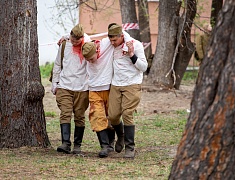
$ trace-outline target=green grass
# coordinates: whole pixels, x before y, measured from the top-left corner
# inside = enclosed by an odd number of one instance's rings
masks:
[[[62,154],[57,152],[56,149],[61,143],[60,127],[59,120],[59,115],[52,111],[45,112],[46,120],[46,126],[51,145],[52,146],[47,148],[25,147],[14,149],[0,149],[0,164],[1,168],[0,179],[80,179],[84,180],[127,179],[151,179],[164,180],[168,178],[176,150],[184,129],[188,114],[185,110],[177,110],[177,111],[161,114],[154,114],[146,116],[144,111],[142,111],[135,113],[135,119],[136,129],[135,134],[136,156],[134,160],[123,159],[124,152],[119,153],[111,153],[109,157],[102,159],[97,156],[100,149],[96,133],[92,132],[88,119],[86,117],[86,125],[82,147],[82,155],[78,156],[70,154]],[[48,78],[42,78],[43,85],[49,84]],[[71,139],[73,143],[73,134],[74,124],[72,121]],[[45,73],[44,69],[41,73]]]
[[[56,113],[54,112],[45,112],[45,116],[48,117],[55,117],[56,115]]]
[[[133,160],[127,160],[122,158],[124,152],[120,153],[112,153],[109,158],[102,159],[98,158],[97,154],[100,149],[96,135],[91,129],[88,120],[86,120],[86,126],[82,149],[83,155],[81,156],[61,154],[56,152],[57,145],[60,145],[60,135],[59,118],[57,114],[55,117],[48,117],[47,122],[47,131],[51,143],[51,147],[45,149],[24,147],[17,149],[6,149],[0,150],[0,160],[1,172],[0,179],[17,179],[18,176],[22,179],[82,179],[86,180],[91,179],[144,179],[156,179],[160,180],[167,179],[170,172],[171,165],[174,157],[175,151],[181,137],[186,121],[188,114],[186,111],[179,110],[169,114],[150,116],[146,117],[141,113],[136,113],[135,117],[136,125],[136,136],[135,140],[136,146],[136,158]]]
[[[191,71],[187,71],[185,72],[181,82],[181,85],[186,85],[195,84],[198,76],[198,70],[193,70]]]

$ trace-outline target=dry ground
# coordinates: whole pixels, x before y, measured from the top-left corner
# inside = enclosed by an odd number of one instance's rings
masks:
[[[142,84],[142,95],[140,103],[137,109],[137,113],[139,113],[140,118],[153,118],[157,115],[164,115],[168,117],[169,118],[174,118],[175,116],[175,112],[178,111],[185,111],[189,112],[192,95],[194,87],[194,82],[191,82],[186,85],[181,85],[179,90],[171,90],[163,89],[159,87],[156,87]],[[44,82],[45,91],[44,104],[44,108],[45,112],[55,112],[58,116],[60,112],[56,104],[55,100],[55,96],[51,93],[50,88],[50,83],[46,82],[47,83]],[[176,146],[172,147],[172,148],[170,156],[174,156],[176,152]],[[53,141],[60,141],[58,138],[54,140],[51,136],[51,142],[53,146]],[[86,114],[88,115],[88,111],[87,109]],[[49,119],[50,121],[50,117],[46,119],[48,120]],[[96,141],[96,139],[93,140]],[[54,149],[56,148],[55,146]]]
[[[43,84],[45,88],[44,107],[44,112],[52,112],[57,115],[53,117],[46,116],[48,135],[52,146],[46,149],[24,147],[17,149],[6,149],[0,150],[0,179],[41,179],[82,179],[86,180],[95,179],[145,179],[149,179],[166,180],[169,174],[172,162],[176,152],[177,145],[180,139],[188,113],[184,113],[190,108],[190,105],[194,84],[181,85],[180,90],[166,90],[144,85],[142,95],[141,101],[137,110],[136,121],[136,159],[130,161],[122,158],[123,153],[113,153],[107,158],[101,159],[96,156],[100,149],[96,135],[90,130],[89,123],[87,122],[82,146],[83,156],[66,155],[56,152],[56,148],[61,142],[59,127],[59,111],[55,102],[55,98],[50,91],[50,84],[47,79],[43,79]]]
[[[173,111],[180,110],[189,110],[194,86],[193,82],[191,83],[186,84],[188,85],[181,85],[179,90],[168,90],[157,87],[156,87],[145,85],[142,86],[142,94],[141,101],[138,107],[137,111],[142,112],[147,115],[152,115],[158,113],[165,113],[167,114]],[[51,94],[50,88],[50,84],[46,83],[44,87],[45,87],[44,107],[45,111],[59,113],[59,109],[57,107],[55,100],[55,96]]]

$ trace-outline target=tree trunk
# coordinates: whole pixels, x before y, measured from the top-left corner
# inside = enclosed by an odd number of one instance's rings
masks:
[[[169,178],[170,180],[175,179],[219,179],[228,180],[235,179],[235,144],[234,140],[235,132],[235,98],[234,94],[235,90],[235,80],[234,82],[235,73],[235,0],[227,0],[225,3],[219,16],[218,21],[214,29],[207,53],[201,65],[191,105],[191,112],[187,122],[185,131],[179,145],[176,157],[173,163]]]
[[[44,88],[41,83],[38,59],[37,19],[36,0],[23,0],[7,1],[5,0],[0,2],[1,7],[0,14],[0,76],[0,148],[15,148],[23,146],[38,146],[45,147],[50,144],[46,131],[46,126],[43,105]]]
[[[166,76],[166,75],[171,68],[175,48],[177,41],[177,31],[179,15],[179,7],[177,1],[178,0],[170,0],[164,1],[166,0],[162,1],[159,1],[159,17],[158,38],[156,50],[153,60],[152,66],[150,70],[149,79],[153,84],[161,84],[168,87],[173,87],[173,80],[171,76]]]
[[[122,20],[123,25],[130,23],[138,24],[135,5],[135,0],[119,0],[120,4],[120,5]],[[135,29],[137,28],[133,29],[130,29],[126,31],[132,36],[130,37],[132,37],[138,40],[140,40],[140,36],[139,29]]]
[[[181,82],[182,79],[188,65],[193,54],[195,50],[195,46],[193,42],[192,44],[191,37],[191,33],[192,23],[196,15],[196,0],[185,0],[185,4],[186,8],[182,15],[179,22],[177,39],[180,39],[180,45],[179,45],[177,54],[174,66],[175,76],[175,81],[174,88],[179,89]],[[183,27],[183,31],[182,30]]]
[[[220,10],[222,9],[223,4],[223,0],[212,0],[212,6],[211,10],[212,8],[211,13],[211,19],[210,19],[212,27],[214,27],[215,23],[216,25],[218,15]]]
[[[166,1],[159,1],[159,31],[157,46],[149,76],[150,82],[154,84],[159,84],[164,86],[168,88],[174,88],[179,89],[180,84],[184,73],[185,72],[191,57],[194,51],[194,46],[191,40],[191,31],[192,23],[195,17],[196,13],[196,0],[185,0],[185,8],[182,14],[179,15],[181,4],[176,0],[170,0]]]
[[[140,37],[140,41],[144,43],[147,47],[145,49],[145,55],[148,62],[148,66],[147,73],[148,74],[152,61],[153,56],[152,55],[151,38],[150,33],[149,18],[148,1],[146,0],[138,0],[138,5],[139,19]]]

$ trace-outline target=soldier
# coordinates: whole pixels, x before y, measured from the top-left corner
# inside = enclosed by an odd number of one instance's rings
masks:
[[[112,78],[113,74],[113,54],[114,48],[111,44],[108,37],[99,41],[89,42],[85,43],[82,47],[82,51],[83,55],[89,63],[87,65],[87,70],[89,77],[88,81],[89,91],[90,110],[89,115],[89,122],[90,120],[92,130],[96,132],[98,137],[99,142],[102,149],[99,153],[99,157],[103,158],[108,156],[108,153],[114,150],[113,147],[115,136],[115,132],[111,126],[110,122],[108,120],[108,111],[109,91]],[[126,32],[122,32],[125,34],[125,40],[127,41],[130,36]]]
[[[141,84],[143,79],[143,74],[146,70],[148,65],[145,55],[143,46],[141,42],[132,38],[126,43],[127,47],[124,51],[123,49],[124,45],[124,37],[122,31],[122,27],[115,23],[113,23],[108,26],[108,36],[112,45],[114,46],[114,58],[113,62],[114,74],[112,80],[109,97],[109,110],[108,108],[109,119],[117,134],[118,138],[115,147],[116,152],[121,152],[125,144],[125,153],[124,158],[134,158],[135,154],[135,144],[134,140],[135,132],[135,126],[134,122],[133,115],[140,101],[141,88]],[[123,124],[120,119],[121,115],[124,123],[124,133],[123,130]]]
[[[60,115],[60,125],[61,129],[62,145],[57,148],[58,152],[70,153],[71,149],[71,143],[70,139],[71,129],[71,123],[72,113],[74,113],[75,130],[74,131],[74,148],[72,152],[75,154],[81,153],[81,145],[83,137],[85,126],[85,112],[88,107],[89,103],[88,96],[88,83],[87,81],[88,77],[86,69],[86,62],[81,52],[81,48],[84,42],[90,41],[90,38],[85,34],[81,25],[77,24],[70,32],[70,40],[66,42],[64,50],[64,54],[63,61],[61,61],[61,51],[62,47],[60,46],[53,68],[52,85],[51,91],[56,97],[57,104],[61,112]]]
[[[196,46],[195,57],[198,62],[199,60],[199,65],[201,64],[206,52],[207,46],[209,42],[211,34],[211,32],[212,28],[210,24],[205,24],[204,27],[205,32],[203,34],[197,35],[196,40]]]

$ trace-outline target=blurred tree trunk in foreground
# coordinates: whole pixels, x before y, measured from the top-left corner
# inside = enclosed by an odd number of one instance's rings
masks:
[[[185,131],[178,148],[176,157],[173,163],[169,179],[183,180],[194,179],[211,179],[230,180],[235,179],[235,130],[235,58],[235,0],[227,0],[219,14],[218,20],[213,32],[212,38],[209,45],[208,51],[201,65],[191,105],[191,112],[187,122]]]
[[[38,49],[37,26],[37,15],[36,0],[16,0],[14,1],[1,1],[0,6],[5,8],[0,8],[0,88],[0,148],[15,148],[25,146],[38,146],[45,147],[50,144],[46,131],[46,125],[43,107],[44,88],[41,83],[40,71],[39,70]]]

